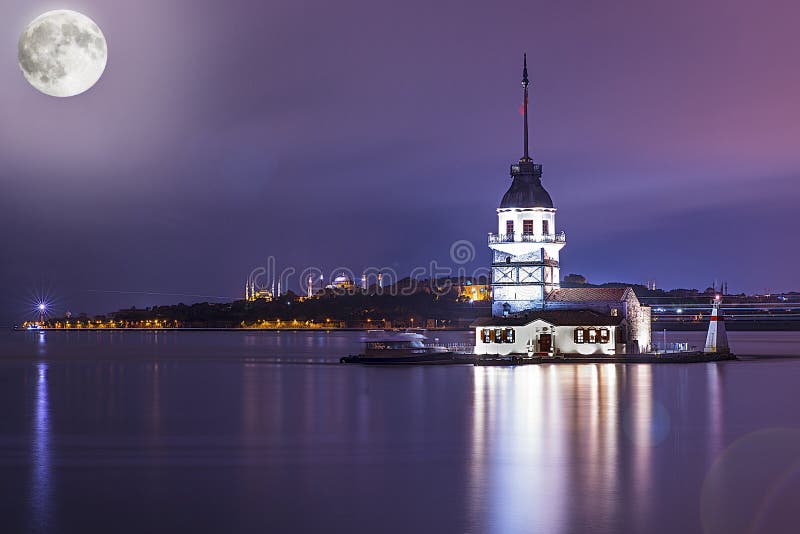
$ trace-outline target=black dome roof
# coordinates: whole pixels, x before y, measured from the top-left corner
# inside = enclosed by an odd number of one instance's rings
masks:
[[[520,161],[520,163],[511,166],[512,184],[501,200],[500,208],[553,208],[553,203],[549,194],[544,188],[541,183],[542,166],[535,163]]]

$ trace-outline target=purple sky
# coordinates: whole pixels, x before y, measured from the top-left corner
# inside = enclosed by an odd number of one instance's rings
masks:
[[[27,311],[26,297],[45,288],[63,309],[93,312],[193,299],[116,293],[122,291],[239,296],[248,272],[273,254],[282,265],[336,267],[392,266],[402,272],[434,259],[447,264],[452,241],[473,240],[479,252],[473,268],[489,262],[485,233],[496,230],[495,208],[510,183],[507,166],[521,156],[521,53],[527,50],[532,81],[532,133],[534,158],[545,166],[543,181],[559,210],[557,222],[569,241],[562,254],[562,273],[581,272],[593,282],[658,280],[660,287],[707,287],[715,278],[728,280],[731,292],[800,289],[797,207],[800,160],[800,35],[796,28],[800,8],[793,1],[447,2],[189,0],[81,0],[65,4],[11,0],[0,20],[0,225],[4,255],[0,270],[0,321],[19,320]],[[16,42],[26,23],[53,7],[79,10],[95,20],[108,38],[109,62],[103,78],[86,94],[67,100],[43,96],[25,82],[16,63]]]

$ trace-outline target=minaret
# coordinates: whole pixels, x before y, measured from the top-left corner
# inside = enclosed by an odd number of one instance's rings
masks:
[[[530,84],[528,76],[526,55],[524,55],[522,76],[523,96],[523,155],[516,164],[512,164],[510,170],[512,182],[498,209],[498,232],[489,234],[489,246],[493,253],[492,268],[492,280],[493,316],[501,316],[529,309],[543,308],[547,294],[560,286],[559,253],[565,244],[565,234],[556,232],[555,217],[556,210],[550,196],[541,184],[542,166],[532,161],[529,151],[528,112],[528,88]]]
[[[250,301],[250,293],[249,291],[250,287],[250,283],[249,278],[246,282],[246,301]]]
[[[312,275],[308,275],[307,286],[307,297],[311,299],[313,292],[313,280]]]

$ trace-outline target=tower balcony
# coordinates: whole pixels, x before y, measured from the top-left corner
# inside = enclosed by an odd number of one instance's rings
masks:
[[[498,234],[490,233],[488,236],[488,244],[511,243],[519,242],[522,243],[566,243],[566,237],[564,231],[551,234],[504,234]]]
[[[510,174],[513,176],[524,174],[528,174],[540,177],[542,176],[542,165],[536,163],[519,161],[521,162],[514,164],[510,165]]]

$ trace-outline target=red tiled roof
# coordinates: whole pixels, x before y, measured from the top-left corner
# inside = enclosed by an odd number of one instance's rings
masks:
[[[529,324],[537,319],[541,319],[551,324],[559,326],[615,326],[621,324],[623,317],[601,314],[591,310],[544,310],[540,311],[532,310],[526,312],[507,317],[488,317],[480,318],[471,324],[472,327],[491,326],[521,326]]]
[[[546,300],[550,302],[615,302],[623,301],[629,288],[625,287],[621,288],[564,288],[556,289],[547,295]]]

